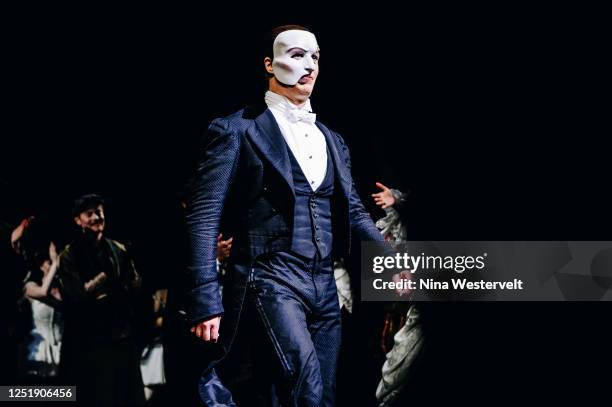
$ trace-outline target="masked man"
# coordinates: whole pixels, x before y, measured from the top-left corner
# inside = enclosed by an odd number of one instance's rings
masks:
[[[264,368],[275,390],[269,402],[289,406],[333,406],[335,397],[335,378],[341,329],[332,257],[348,254],[352,232],[362,241],[383,241],[382,237],[364,208],[352,182],[349,152],[343,139],[316,119],[309,100],[319,73],[319,47],[314,34],[299,25],[274,28],[264,62],[269,82],[264,105],[259,108],[247,108],[227,117],[213,120],[208,130],[202,159],[199,163],[186,213],[186,223],[189,241],[188,276],[190,283],[186,307],[187,320],[194,335],[207,342],[219,342],[221,355],[205,367],[199,386],[200,396],[207,405],[234,405],[231,396],[221,383],[213,368],[229,349],[242,312],[242,322],[257,321],[246,334],[257,347],[255,353],[266,364]],[[218,233],[234,237],[222,299],[215,261]]]

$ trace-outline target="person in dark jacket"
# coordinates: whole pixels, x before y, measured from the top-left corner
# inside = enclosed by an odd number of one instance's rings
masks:
[[[192,192],[186,210],[189,255],[187,261],[188,292],[185,304],[185,319],[195,335],[217,350],[203,367],[198,394],[206,405],[234,405],[231,392],[223,385],[214,368],[228,352],[237,330],[248,337],[254,353],[254,369],[261,369],[257,377],[266,379],[257,388],[266,390],[248,400],[251,404],[294,406],[333,406],[335,401],[335,380],[341,332],[340,313],[333,271],[333,257],[348,255],[352,232],[359,240],[382,242],[382,238],[358,196],[351,175],[351,162],[347,145],[340,136],[320,122],[312,111],[310,99],[319,71],[319,47],[314,34],[301,26],[282,26],[273,30],[264,61],[268,82],[264,106],[244,109],[213,121],[204,140],[204,152],[192,184]],[[233,239],[222,295],[216,264],[217,237],[220,232]]]
[[[134,338],[133,293],[141,286],[141,281],[127,250],[123,244],[105,237],[104,232],[106,224],[103,199],[99,195],[91,194],[78,198],[75,202],[73,214],[75,224],[80,228],[80,235],[61,253],[58,273],[65,321],[60,363],[60,375],[65,384],[77,385],[77,400],[84,405],[143,405],[145,400],[138,355]]]

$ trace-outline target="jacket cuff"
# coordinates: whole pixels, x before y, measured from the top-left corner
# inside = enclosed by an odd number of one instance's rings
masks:
[[[189,325],[194,325],[200,322],[223,314],[224,310],[218,280],[214,280],[193,288],[187,293],[186,312],[186,320]]]

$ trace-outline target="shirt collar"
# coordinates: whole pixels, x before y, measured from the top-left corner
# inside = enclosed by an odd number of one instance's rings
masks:
[[[267,91],[265,95],[265,102],[270,109],[274,109],[284,113],[290,110],[304,110],[308,112],[312,112],[311,104],[309,98],[306,102],[302,107],[299,107],[290,102],[287,98],[271,91]]]

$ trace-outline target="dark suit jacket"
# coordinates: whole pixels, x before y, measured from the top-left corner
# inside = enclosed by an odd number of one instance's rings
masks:
[[[290,161],[283,136],[271,112],[265,107],[243,109],[227,117],[213,120],[204,139],[203,156],[198,165],[186,211],[186,224],[188,243],[186,317],[188,324],[193,324],[216,315],[224,314],[220,335],[225,352],[229,348],[238,320],[252,261],[260,254],[290,249],[295,198]],[[351,231],[362,241],[379,241],[383,240],[357,194],[351,175],[351,165],[348,148],[342,138],[318,121],[317,126],[324,134],[335,170],[335,195],[332,209],[335,255],[346,255],[350,249]],[[226,237],[234,236],[229,271],[224,282],[223,303],[221,299],[219,279],[216,267],[217,236],[221,230]]]

